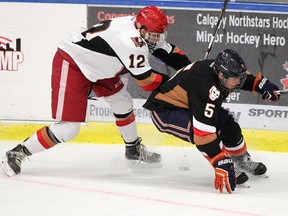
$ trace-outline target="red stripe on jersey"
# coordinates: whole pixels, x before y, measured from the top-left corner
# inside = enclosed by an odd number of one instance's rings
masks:
[[[133,112],[127,117],[127,118],[119,120],[118,118],[116,121],[116,125],[120,127],[129,125],[130,124],[135,121],[135,116]]]
[[[235,156],[242,155],[247,151],[246,144],[245,142],[244,145],[242,148],[233,150],[226,149],[226,150],[231,156]]]
[[[46,143],[46,139],[45,141],[43,134],[42,136],[42,132],[43,128],[41,129],[36,132],[38,140],[42,146],[46,149],[52,148],[51,147],[48,143],[47,141]]]
[[[214,134],[211,132],[203,131],[198,129],[194,127],[193,128],[194,135],[196,135],[202,137],[207,135]]]
[[[177,53],[181,55],[185,55],[185,53],[181,50],[180,49]]]
[[[141,86],[141,88],[145,91],[150,92],[154,90],[161,84],[162,80],[162,76],[159,74],[157,74],[155,80],[151,83],[150,84],[145,86]]]
[[[207,155],[203,155],[205,159],[209,161],[210,163],[211,158]]]

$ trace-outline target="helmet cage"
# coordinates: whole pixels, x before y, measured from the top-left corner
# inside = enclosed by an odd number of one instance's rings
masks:
[[[166,41],[167,33],[166,31],[163,33],[147,32],[144,38],[148,46],[149,50],[153,52],[157,47],[161,47],[164,43]]]

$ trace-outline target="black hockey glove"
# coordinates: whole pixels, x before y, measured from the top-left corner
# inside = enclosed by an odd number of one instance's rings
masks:
[[[273,83],[269,81],[266,77],[261,76],[261,73],[259,73],[256,78],[255,81],[255,91],[259,92],[262,96],[262,99],[268,101],[273,101],[275,102],[279,100],[280,99],[280,95],[277,95],[275,91],[280,89],[279,88],[279,87]]]
[[[215,189],[220,191],[222,193],[225,186],[228,193],[233,193],[231,192],[235,190],[236,184],[236,180],[234,168],[234,165],[231,158],[230,158],[228,154],[224,153],[221,153],[212,158],[210,162],[213,167],[214,167],[215,171],[215,179],[214,183]]]

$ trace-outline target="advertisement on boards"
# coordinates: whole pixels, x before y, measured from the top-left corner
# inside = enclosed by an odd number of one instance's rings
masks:
[[[21,38],[19,38],[13,39],[2,36],[0,36],[0,70],[3,71],[18,71],[19,65],[23,62],[24,58],[24,54],[21,50]]]

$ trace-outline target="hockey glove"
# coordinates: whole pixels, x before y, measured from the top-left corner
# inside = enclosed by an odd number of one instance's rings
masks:
[[[278,86],[277,86],[273,83],[269,81],[266,77],[261,76],[261,73],[259,72],[255,80],[254,84],[255,88],[254,89],[262,95],[262,99],[268,101],[273,101],[275,102],[279,100],[280,99],[280,95],[278,95],[274,92],[277,90],[279,90]]]
[[[213,167],[214,167],[215,171],[215,179],[214,183],[215,189],[220,191],[222,193],[225,186],[228,193],[233,193],[231,192],[235,190],[236,184],[236,180],[234,168],[234,164],[233,164],[232,160],[227,153],[221,153],[212,158],[210,162]]]

